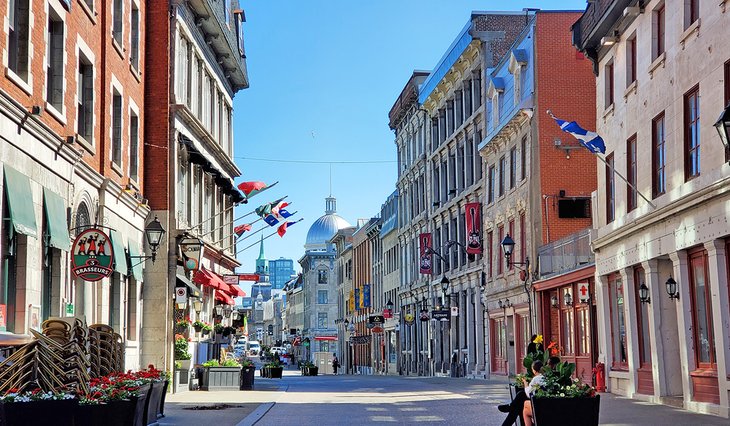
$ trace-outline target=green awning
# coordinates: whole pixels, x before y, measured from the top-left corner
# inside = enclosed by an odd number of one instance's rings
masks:
[[[47,188],[44,188],[44,205],[45,209],[47,234],[50,246],[65,251],[69,251],[71,244],[66,219],[66,209],[62,197]]]
[[[141,258],[139,250],[139,244],[131,238],[128,241],[128,247],[131,265],[132,273],[133,276],[136,281],[139,282],[143,281],[143,266],[146,259]]]
[[[199,288],[188,279],[183,268],[181,266],[177,266],[176,283],[176,287],[188,287],[188,296],[196,298],[202,298],[202,294]]]
[[[5,192],[7,194],[8,206],[11,221],[15,232],[37,238],[38,234],[34,211],[30,181],[27,176],[4,164],[4,170]]]
[[[122,275],[127,275],[128,273],[127,257],[125,252],[123,240],[119,232],[111,229],[111,235],[110,235],[112,246],[114,253],[114,270]]]

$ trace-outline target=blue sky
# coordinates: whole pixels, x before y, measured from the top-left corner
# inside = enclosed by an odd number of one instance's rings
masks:
[[[266,258],[287,257],[297,260],[303,255],[303,246],[309,226],[324,213],[325,198],[330,192],[330,165],[310,162],[380,161],[367,164],[331,164],[332,193],[337,199],[338,213],[350,223],[376,215],[387,196],[395,190],[396,170],[394,134],[388,127],[388,112],[414,69],[431,70],[466,23],[472,10],[520,10],[526,8],[585,10],[586,0],[541,1],[397,0],[350,1],[346,0],[240,0],[247,19],[244,30],[250,88],[238,93],[234,101],[235,160],[243,174],[239,181],[259,180],[268,183],[280,181],[277,186],[237,208],[236,217],[249,212],[259,205],[285,195],[303,221],[290,229],[283,239],[275,235],[265,241]],[[237,255],[243,265],[238,272],[252,272],[259,251],[257,245]],[[237,244],[240,250],[276,229],[270,228]],[[280,160],[295,160],[303,163],[288,163]],[[273,159],[277,162],[252,159]]]

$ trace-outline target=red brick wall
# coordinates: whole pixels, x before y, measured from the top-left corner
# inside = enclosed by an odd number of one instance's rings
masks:
[[[172,70],[171,56],[170,23],[169,7],[167,1],[155,1],[148,3],[147,16],[148,31],[145,43],[147,45],[145,78],[146,84],[145,96],[149,100],[145,106],[146,124],[146,143],[148,147],[146,151],[145,188],[145,196],[148,200],[152,210],[167,210],[169,192],[173,189],[169,180],[169,162],[168,149],[170,137],[169,101]]]
[[[144,91],[143,83],[134,78],[130,69],[129,55],[130,51],[130,22],[131,0],[124,0],[125,19],[123,55],[118,55],[111,47],[111,2],[96,1],[96,11],[88,11],[78,0],[71,0],[71,11],[65,12],[65,49],[66,53],[64,74],[65,88],[64,97],[65,123],[46,111],[45,90],[46,72],[45,65],[47,21],[47,1],[32,1],[33,25],[31,33],[32,56],[29,63],[32,76],[31,95],[27,93],[3,72],[0,78],[0,89],[25,107],[40,106],[43,111],[38,118],[62,139],[76,134],[77,107],[76,102],[78,65],[77,40],[80,36],[92,51],[95,57],[94,70],[94,139],[95,147],[93,151],[85,150],[83,161],[105,176],[123,186],[128,183],[129,149],[129,99],[133,99],[139,108],[140,131],[139,138],[140,181],[143,180],[144,137],[143,126]],[[124,168],[121,176],[109,168],[111,101],[109,97],[112,72],[122,85],[123,97],[123,144],[122,155]],[[145,1],[140,0],[140,40],[144,41],[145,27],[144,23]],[[0,0],[0,13],[7,18],[8,0]],[[144,43],[140,41],[140,69],[144,68]],[[7,32],[0,39],[0,49],[7,50]],[[107,53],[103,52],[102,47],[106,47]]]
[[[570,135],[561,131],[554,121],[545,113],[549,108],[556,117],[570,121],[574,120],[587,130],[595,130],[595,80],[590,61],[577,54],[571,43],[570,26],[582,15],[578,12],[538,12],[536,24],[536,87],[537,99],[535,112],[538,123],[541,195],[557,195],[560,190],[565,190],[567,196],[588,196],[597,188],[596,157],[584,148],[572,150],[568,160],[564,150],[555,148],[554,139],[559,137],[564,145],[579,145],[578,141]],[[558,219],[557,202],[548,199],[549,225],[546,221],[545,203],[542,203],[542,244],[547,243],[548,225],[551,242],[591,226],[591,219]]]

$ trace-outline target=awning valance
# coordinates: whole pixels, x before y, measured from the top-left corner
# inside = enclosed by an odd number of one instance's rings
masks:
[[[234,301],[229,295],[225,293],[220,291],[216,291],[215,296],[215,300],[222,302],[229,305],[235,305]]]
[[[62,197],[47,188],[44,188],[44,205],[46,217],[46,226],[49,246],[65,251],[69,251],[71,245],[66,218],[66,209]]]
[[[236,297],[245,297],[246,293],[237,285],[229,285],[230,291],[228,292],[231,296]]]
[[[141,258],[140,253],[139,247],[139,243],[130,238],[128,241],[128,249],[130,258],[129,260],[131,263],[132,274],[135,280],[139,282],[143,281],[143,266],[146,259]]]
[[[127,275],[129,271],[128,270],[127,257],[125,252],[123,240],[121,234],[115,230],[111,230],[110,234],[111,242],[114,253],[114,270],[122,275]]]
[[[37,228],[34,211],[30,181],[28,177],[11,167],[4,165],[4,170],[5,192],[7,195],[9,216],[15,232],[29,236],[34,237],[38,236]]]
[[[229,293],[230,292],[230,288],[228,284],[226,284],[220,276],[214,272],[203,269],[199,269],[195,274],[193,278],[193,281],[198,284],[206,286]]]

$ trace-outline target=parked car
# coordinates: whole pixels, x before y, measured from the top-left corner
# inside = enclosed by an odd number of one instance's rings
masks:
[[[287,353],[287,349],[284,347],[273,347],[269,350],[272,354],[276,352],[280,355],[286,354]]]
[[[248,342],[248,347],[249,355],[259,355],[261,349],[260,345],[258,341],[252,341]]]

